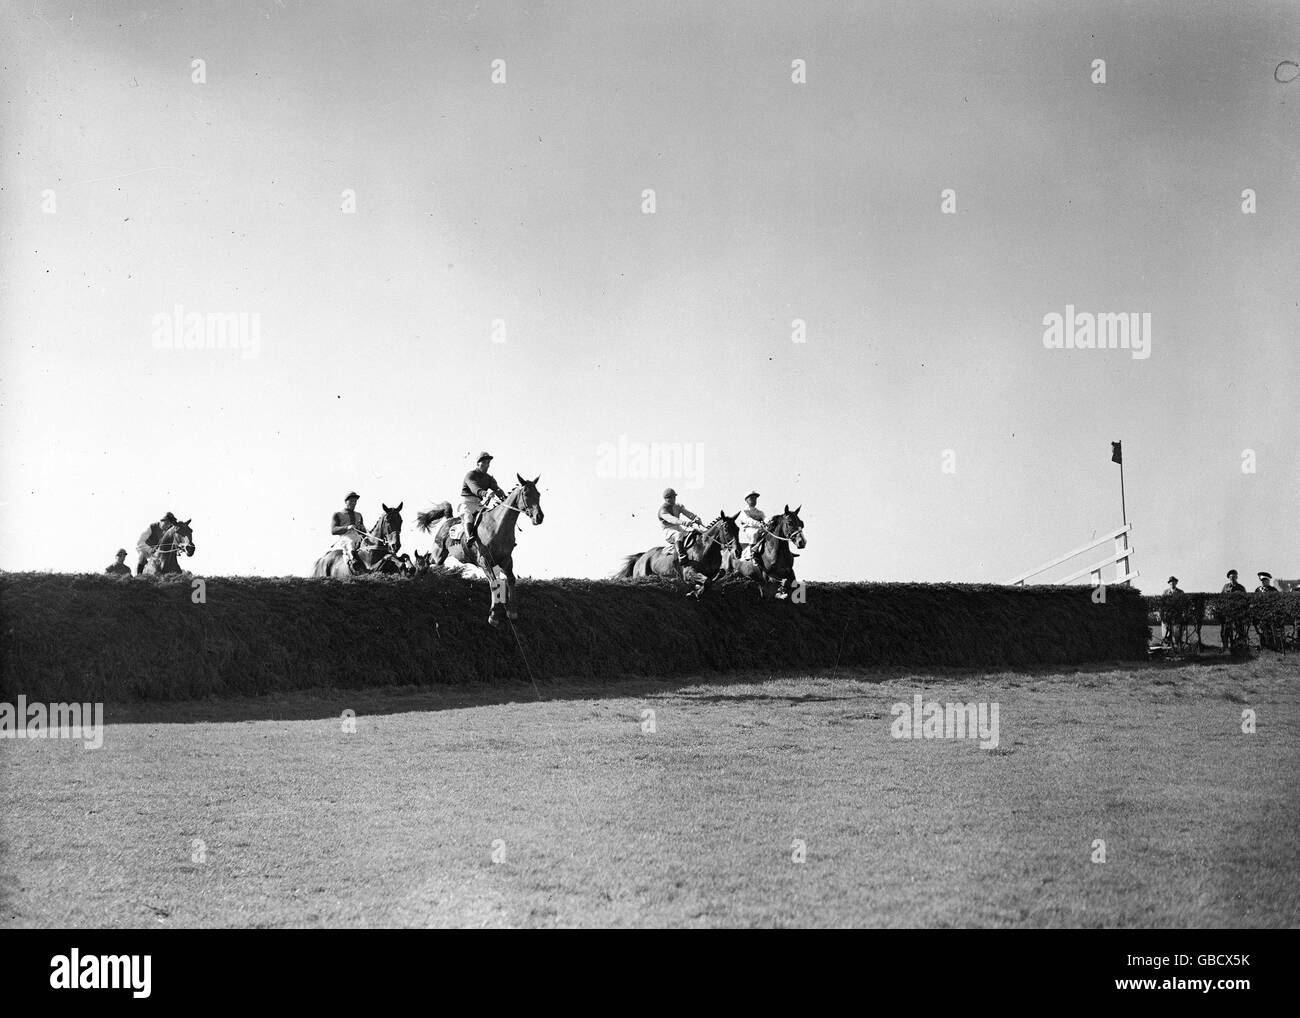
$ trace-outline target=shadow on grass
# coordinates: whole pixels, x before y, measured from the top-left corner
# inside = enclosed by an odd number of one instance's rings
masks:
[[[357,689],[322,688],[261,695],[185,701],[118,701],[105,704],[105,722],[110,724],[209,723],[338,719],[344,710],[353,710],[359,717],[560,701],[590,701],[610,698],[647,700],[692,691],[685,697],[693,702],[764,701],[782,705],[856,698],[861,693],[848,683],[877,685],[921,678],[925,683],[964,682],[985,677],[1030,679],[1110,673],[1115,671],[1160,673],[1182,667],[1186,662],[1171,659],[1015,668],[911,668],[898,666],[864,669],[770,672],[716,672],[674,677],[628,676],[597,682],[585,679],[542,683],[535,687],[529,682],[471,686],[397,686]],[[750,687],[767,682],[811,678],[845,683],[843,696],[754,692]]]

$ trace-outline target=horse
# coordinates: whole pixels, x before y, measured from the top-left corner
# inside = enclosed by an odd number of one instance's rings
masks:
[[[500,625],[499,613],[502,607],[510,620],[519,618],[515,603],[515,580],[512,558],[520,514],[527,515],[535,526],[543,523],[544,516],[537,487],[541,475],[529,482],[517,474],[518,485],[503,499],[490,508],[481,510],[471,523],[479,541],[467,551],[464,533],[456,539],[449,539],[450,528],[456,519],[449,503],[443,502],[417,515],[417,527],[427,533],[435,521],[446,519],[435,535],[432,565],[441,567],[449,557],[481,569],[487,577],[492,594],[492,602],[487,621],[494,626]],[[498,569],[504,574],[504,583],[499,582]]]
[[[728,565],[729,571],[758,583],[760,599],[765,597],[766,585],[777,582],[776,599],[783,599],[787,597],[791,585],[796,582],[793,566],[795,555],[790,545],[803,549],[806,545],[803,529],[804,525],[799,516],[801,506],[791,510],[787,503],[783,512],[769,521],[762,535],[762,547],[758,559],[735,556]]]
[[[658,546],[625,557],[623,564],[610,578],[615,579],[656,576],[676,578],[695,584],[694,589],[687,593],[688,597],[700,598],[723,569],[725,551],[734,556],[738,553],[739,529],[736,523],[739,513],[729,517],[721,510],[718,517],[705,527],[697,540],[686,550],[684,562],[670,547]]]
[[[191,520],[177,521],[164,531],[157,545],[149,553],[142,575],[175,574],[183,572],[178,562],[178,554],[183,551],[187,557],[193,555],[196,549],[190,524]],[[151,532],[146,532],[141,538],[142,543]]]
[[[312,575],[316,578],[346,578],[360,573],[373,572],[392,574],[403,571],[397,555],[401,542],[400,536],[403,522],[400,512],[405,502],[401,502],[396,508],[390,508],[382,503],[383,515],[357,545],[355,554],[351,555],[344,548],[331,548],[316,561]]]

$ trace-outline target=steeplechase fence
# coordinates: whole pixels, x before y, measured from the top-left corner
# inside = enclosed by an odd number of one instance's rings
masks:
[[[1149,625],[1162,625],[1175,649],[1196,650],[1204,643],[1202,630],[1207,626],[1219,629],[1220,646],[1246,650],[1252,642],[1265,649],[1292,654],[1300,649],[1300,590],[1291,588],[1282,593],[1186,593],[1145,596]]]
[[[727,578],[697,602],[671,581],[521,580],[518,587],[519,620],[495,629],[485,623],[490,599],[485,582],[439,571],[418,579],[366,577],[348,581],[208,576],[200,604],[189,577],[129,578],[60,574],[0,574],[0,702],[20,694],[49,701],[170,700],[325,688],[565,681],[614,682],[626,676],[689,677],[694,682],[719,673],[833,674],[866,666],[1008,668],[1146,659],[1148,635],[1145,604],[1136,589],[1116,588],[1099,604],[1089,588],[983,584],[809,583],[788,601],[760,601],[752,584]]]

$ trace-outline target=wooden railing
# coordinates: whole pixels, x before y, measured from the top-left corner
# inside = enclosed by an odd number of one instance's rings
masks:
[[[1024,585],[1029,579],[1063,564],[1114,540],[1114,552],[1060,579],[1038,581],[1043,583],[1062,584],[1074,583],[1086,575],[1093,586],[1101,585],[1103,569],[1115,565],[1116,576],[1111,583],[1127,585],[1140,574],[1130,561],[1135,549],[1129,545],[1129,536],[1133,525],[1127,524],[1089,543],[1064,554],[1034,569],[1028,570],[1006,582],[1010,585]]]

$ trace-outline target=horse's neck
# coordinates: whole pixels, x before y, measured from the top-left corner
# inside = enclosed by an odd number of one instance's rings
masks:
[[[767,542],[768,546],[764,551],[764,559],[770,559],[772,564],[779,564],[783,558],[783,551],[790,556],[791,562],[793,557],[789,550],[789,536],[782,531],[787,530],[785,516],[777,516],[775,525],[769,528],[770,532],[776,539]]]
[[[518,520],[518,516],[522,514],[522,507],[514,505],[523,489],[517,488],[504,499],[485,513],[483,519],[491,532],[487,543],[496,548],[513,548],[515,543],[515,531]]]

